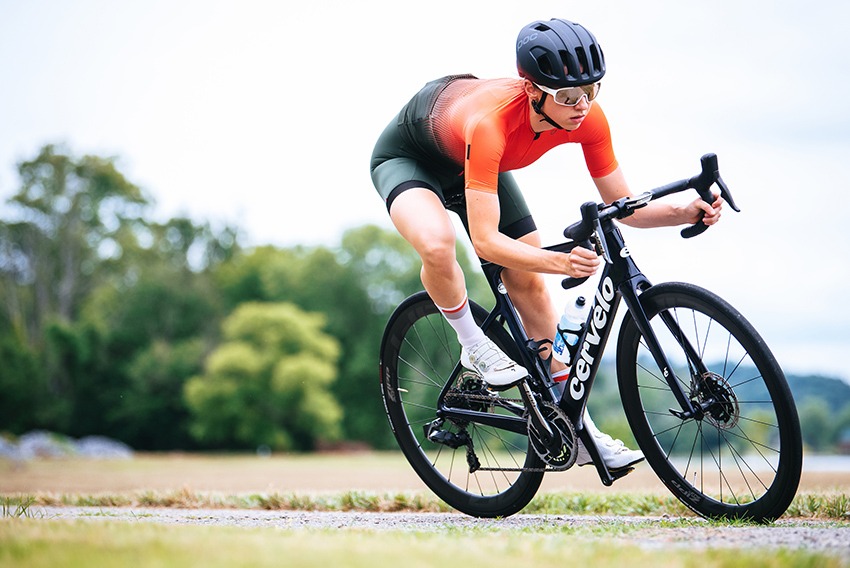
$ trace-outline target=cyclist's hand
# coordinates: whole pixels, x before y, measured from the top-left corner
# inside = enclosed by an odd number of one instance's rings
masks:
[[[568,265],[565,271],[567,275],[576,278],[582,278],[590,276],[596,273],[601,263],[600,259],[595,251],[585,248],[577,246],[570,251],[566,256]]]
[[[720,219],[723,200],[717,191],[714,195],[715,199],[711,205],[707,203],[699,197],[685,208],[686,219],[684,222],[690,224],[694,224],[701,221],[706,225],[710,226],[718,222]]]

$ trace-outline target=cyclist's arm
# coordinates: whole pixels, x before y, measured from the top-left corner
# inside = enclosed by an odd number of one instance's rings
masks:
[[[654,201],[646,206],[635,211],[633,215],[621,220],[621,222],[632,227],[646,228],[698,223],[701,217],[703,222],[707,225],[712,225],[719,221],[722,207],[722,199],[717,197],[713,204],[707,204],[699,198],[688,204],[666,203],[662,201]],[[620,198],[632,196],[622,171],[619,167],[611,173],[603,177],[593,179],[601,197],[606,203],[610,203]]]
[[[500,215],[498,195],[494,193],[472,189],[466,189],[468,219],[471,239],[477,255],[482,258],[509,268],[533,272],[567,275],[580,278],[594,274],[600,263],[596,253],[585,249],[577,248],[568,254],[548,251],[509,237],[499,232],[498,227]]]

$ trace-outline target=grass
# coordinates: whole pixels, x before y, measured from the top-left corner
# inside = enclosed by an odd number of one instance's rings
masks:
[[[16,498],[8,496],[4,496],[0,498],[0,518],[19,518],[32,517],[31,507],[35,502],[35,498],[31,496],[25,496]]]
[[[62,566],[66,568],[128,566],[184,567],[285,566],[289,568],[339,566],[355,568],[394,565],[412,568],[436,566],[483,565],[494,568],[530,565],[543,568],[563,565],[651,567],[659,566],[704,568],[721,567],[743,568],[782,567],[838,567],[848,565],[835,556],[805,551],[774,550],[767,554],[760,550],[716,549],[694,551],[689,548],[664,545],[662,550],[641,547],[619,540],[616,531],[595,532],[575,529],[540,531],[447,530],[443,533],[384,531],[287,530],[268,528],[243,528],[200,526],[166,526],[146,523],[36,521],[25,518],[0,519],[0,565],[7,567],[25,566],[31,568]]]
[[[278,492],[236,494],[194,491],[185,488],[178,490],[151,491],[93,494],[70,494],[36,493],[0,497],[3,517],[26,516],[32,506],[124,507],[165,507],[199,509],[208,508],[310,511],[416,512],[451,512],[451,508],[428,492],[379,492],[351,491],[332,493]],[[547,492],[540,494],[523,510],[523,514],[556,515],[622,515],[664,517],[690,517],[695,516],[672,495],[637,493],[599,493]],[[841,492],[798,493],[784,518],[850,521],[850,495]]]

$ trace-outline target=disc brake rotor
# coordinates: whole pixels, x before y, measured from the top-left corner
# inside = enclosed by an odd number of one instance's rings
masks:
[[[697,401],[705,408],[704,418],[717,428],[730,429],[737,425],[740,415],[740,411],[737,397],[733,389],[721,375],[711,372],[706,372],[701,376],[695,390]]]

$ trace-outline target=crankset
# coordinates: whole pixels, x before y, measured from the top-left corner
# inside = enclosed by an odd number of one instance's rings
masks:
[[[530,416],[528,423],[528,434],[531,445],[542,461],[555,471],[562,471],[570,468],[575,464],[577,456],[577,442],[576,433],[573,425],[565,413],[555,404],[548,402],[542,402],[539,406],[540,413],[553,433],[550,435],[539,432]]]

